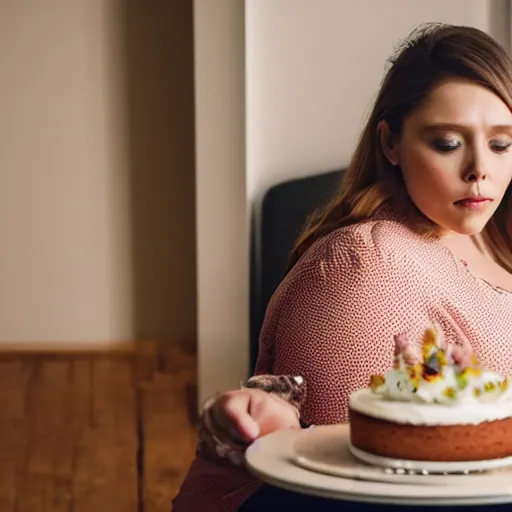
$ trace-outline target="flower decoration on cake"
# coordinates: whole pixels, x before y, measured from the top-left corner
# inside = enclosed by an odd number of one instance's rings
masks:
[[[421,349],[410,342],[405,334],[395,336],[395,346],[393,368],[384,375],[373,375],[370,380],[370,385],[373,392],[392,400],[417,401],[428,403],[453,404],[468,401],[490,401],[510,397],[508,379],[492,371],[482,368],[480,362],[471,350],[459,345],[447,345],[439,328],[433,326],[426,330],[423,337]]]

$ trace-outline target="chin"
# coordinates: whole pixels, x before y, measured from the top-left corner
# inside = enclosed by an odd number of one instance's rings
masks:
[[[480,234],[483,231],[493,214],[495,209],[486,211],[469,213],[461,211],[457,209],[448,209],[441,211],[433,212],[429,216],[429,211],[418,208],[425,217],[438,227],[438,234],[441,236],[462,235],[471,236]]]
[[[450,223],[447,229],[453,233],[471,236],[480,234],[484,229],[488,221],[488,218],[484,221],[475,219],[471,220],[468,219],[466,222],[458,223]]]

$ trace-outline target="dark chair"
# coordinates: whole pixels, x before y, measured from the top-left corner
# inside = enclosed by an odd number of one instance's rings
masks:
[[[260,222],[259,244],[253,239],[251,270],[251,373],[253,372],[258,352],[258,339],[266,308],[272,295],[283,277],[291,251],[309,215],[322,206],[338,191],[343,170],[336,170],[279,184],[269,189],[264,197],[262,205]],[[259,265],[256,255],[255,250],[259,250]],[[253,237],[258,235],[253,228]]]

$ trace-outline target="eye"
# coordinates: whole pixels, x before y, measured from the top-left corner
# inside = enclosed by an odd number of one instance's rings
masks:
[[[492,150],[498,153],[506,153],[509,149],[511,145],[512,144],[508,141],[504,140],[494,140],[496,141],[491,141],[490,146]]]
[[[461,145],[460,141],[453,139],[449,139],[442,138],[438,139],[435,139],[432,144],[435,149],[440,152],[444,153],[448,153],[458,149]]]

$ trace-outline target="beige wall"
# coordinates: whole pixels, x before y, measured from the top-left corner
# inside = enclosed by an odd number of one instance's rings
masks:
[[[130,12],[122,0],[47,0],[34,2],[7,0],[0,3],[0,206],[0,346],[33,345],[77,347],[120,343],[132,340],[136,334],[173,339],[193,340],[195,331],[194,281],[193,202],[192,96],[171,91],[176,103],[190,103],[174,111],[164,86],[180,81],[189,86],[191,65],[180,60],[166,43],[158,47],[155,34],[150,42],[152,64],[144,68],[128,50],[141,52],[141,43],[130,43]],[[159,16],[165,14],[170,24],[183,16],[160,4],[148,10],[145,20],[162,33],[172,31]],[[188,155],[175,164],[177,124],[184,127],[181,142]],[[134,70],[142,72],[128,88],[126,80]],[[144,118],[144,107],[157,114],[156,119]],[[147,84],[153,79],[162,79],[158,88]],[[157,59],[165,71],[157,72]],[[160,141],[152,145],[150,137]]]

